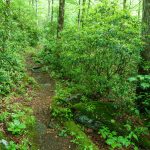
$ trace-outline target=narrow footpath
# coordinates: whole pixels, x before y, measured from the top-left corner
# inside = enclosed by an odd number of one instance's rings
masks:
[[[29,75],[33,77],[35,79],[39,86],[39,88],[35,90],[33,95],[32,97],[32,101],[28,103],[32,108],[35,116],[36,118],[35,133],[34,140],[34,144],[37,145],[38,149],[39,150],[75,150],[75,146],[74,144],[70,142],[70,138],[59,137],[58,134],[58,132],[55,128],[57,124],[56,124],[51,117],[50,110],[51,101],[54,94],[55,83],[54,82],[46,72],[43,72],[39,69],[34,69],[36,66],[32,58],[32,56],[28,56],[26,60],[27,64],[27,68]]]

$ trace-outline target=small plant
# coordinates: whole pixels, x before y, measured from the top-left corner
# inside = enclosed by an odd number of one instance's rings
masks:
[[[2,122],[6,120],[9,114],[10,113],[6,111],[0,114],[0,122]]]
[[[29,140],[25,138],[24,138],[20,144],[18,145],[18,149],[23,150],[29,150],[30,148],[29,149],[30,144]]]
[[[75,132],[71,132],[71,135],[74,136],[74,139],[71,140],[71,142],[76,144],[82,147],[83,150],[94,150],[93,145],[83,145],[78,141],[84,140],[84,137],[82,136],[76,135],[76,133]]]
[[[138,142],[138,138],[137,135],[133,132],[132,132],[127,136],[119,136],[118,137],[117,132],[113,131],[112,132],[108,129],[110,128],[104,127],[103,127],[99,130],[99,134],[101,134],[104,139],[105,139],[107,144],[111,146],[110,150],[111,149],[126,147],[127,148],[133,146],[134,148],[134,150],[137,150],[138,149],[136,145],[131,141],[132,139],[133,138],[137,140]]]
[[[29,146],[30,144],[28,139],[24,138],[21,143],[18,144],[13,141],[11,141],[8,143],[6,144],[8,145],[4,145],[6,146],[2,149],[7,150],[29,150]]]
[[[84,150],[94,150],[92,145],[88,146],[84,146]]]
[[[25,131],[23,130],[26,129],[26,126],[23,122],[22,124],[19,120],[13,120],[13,121],[8,123],[8,127],[7,130],[11,132],[13,132],[11,133],[17,135],[15,134],[19,135],[17,134],[21,134]]]
[[[92,105],[87,105],[87,111],[92,112],[95,110],[95,106],[91,104]]]
[[[17,149],[17,145],[12,141],[11,140],[6,148],[8,150],[16,150]]]
[[[75,138],[71,140],[71,142],[76,144],[79,145],[81,144],[78,142],[79,140],[80,138],[80,140],[85,138],[84,137],[75,135],[76,134],[71,134],[76,136],[75,137]]]
[[[62,119],[67,119],[67,120],[71,119],[73,115],[70,109],[68,108],[58,108],[60,107],[56,108],[58,107],[54,108],[53,109],[52,113],[53,117],[60,117]]]
[[[67,135],[67,130],[64,129],[60,131],[58,135],[61,137],[67,137],[68,133]]]

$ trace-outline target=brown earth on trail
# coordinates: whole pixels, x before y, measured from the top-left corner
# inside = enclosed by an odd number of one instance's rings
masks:
[[[51,119],[50,108],[51,102],[54,95],[55,84],[54,82],[46,72],[43,72],[39,69],[33,69],[37,65],[33,62],[32,57],[33,56],[28,56],[26,60],[27,64],[27,68],[29,75],[35,79],[39,86],[40,87],[36,89],[33,94],[32,99],[28,104],[29,105],[32,107],[34,115],[35,115],[37,122],[35,126],[35,132],[34,140],[33,140],[35,145],[37,145],[38,149],[41,150],[74,150],[76,149],[74,144],[70,142],[71,137],[59,137],[58,135],[58,131],[55,129],[54,128],[56,127],[57,123],[53,121],[52,117]]]

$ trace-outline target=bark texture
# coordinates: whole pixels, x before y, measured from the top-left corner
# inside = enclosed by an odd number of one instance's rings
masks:
[[[48,20],[50,17],[50,10],[51,4],[51,0],[48,0]]]
[[[60,38],[60,33],[63,29],[64,25],[64,18],[65,8],[64,10],[65,6],[65,0],[59,0],[59,10],[58,23],[57,33],[57,37]]]
[[[38,16],[38,0],[35,0],[36,4],[36,16]]]
[[[150,61],[150,0],[143,0],[143,15],[142,19],[143,25],[144,26],[143,29],[142,33],[143,35],[143,40],[145,44],[144,46],[144,50],[142,51],[141,55],[145,62],[146,61]]]
[[[83,0],[82,5],[82,19],[81,17],[82,28],[84,25],[85,18],[86,6],[86,0]]]
[[[78,2],[79,6],[78,15],[78,25],[80,28],[81,16],[81,0],[79,0],[79,4]]]
[[[53,18],[54,10],[53,11],[54,0],[52,0],[51,7],[51,22],[53,22]]]

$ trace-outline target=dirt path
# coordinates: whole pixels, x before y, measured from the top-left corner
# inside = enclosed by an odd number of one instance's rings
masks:
[[[51,128],[48,127],[52,125],[54,126],[56,125],[52,120],[50,112],[50,106],[52,98],[52,97],[54,94],[54,90],[55,84],[53,80],[51,79],[50,78],[48,74],[37,69],[33,70],[33,66],[34,68],[36,66],[33,61],[31,56],[29,56],[26,61],[27,61],[27,68],[30,75],[31,76],[36,80],[40,87],[40,88],[35,91],[33,98],[29,105],[33,108],[34,114],[37,120],[37,122],[35,128],[36,135],[34,138],[34,143],[39,146],[39,150],[75,150],[75,145],[71,143],[69,138],[59,137],[57,135],[57,131]]]

